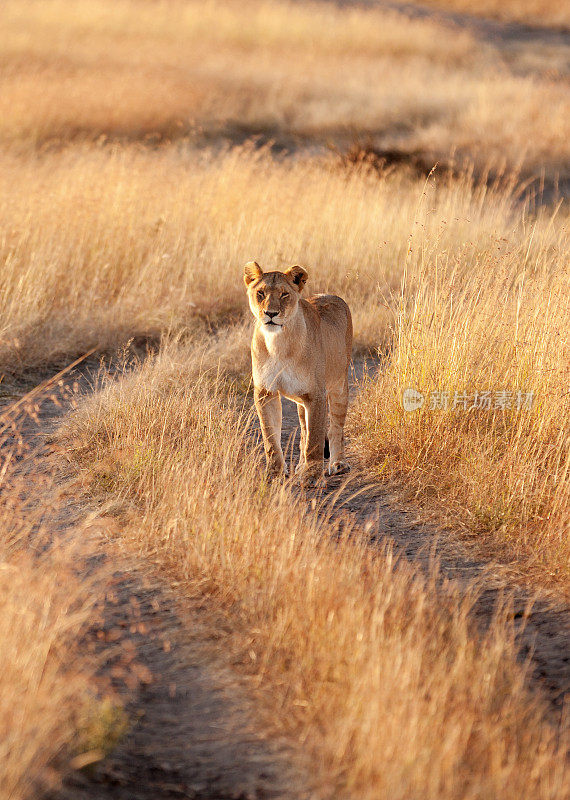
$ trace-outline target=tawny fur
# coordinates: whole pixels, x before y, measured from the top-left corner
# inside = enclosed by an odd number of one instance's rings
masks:
[[[248,293],[250,308],[256,320],[251,347],[255,405],[259,416],[268,468],[271,474],[287,470],[281,446],[281,394],[297,403],[301,432],[300,459],[296,469],[303,480],[311,482],[322,475],[328,404],[329,419],[328,430],[330,457],[328,472],[332,475],[349,469],[344,457],[344,426],[348,402],[348,375],[352,344],[352,322],[349,307],[341,298],[334,295],[318,295],[305,299],[300,296],[307,279],[307,271],[296,265],[284,272],[274,271],[264,273],[256,262],[249,262],[244,269],[244,279]]]

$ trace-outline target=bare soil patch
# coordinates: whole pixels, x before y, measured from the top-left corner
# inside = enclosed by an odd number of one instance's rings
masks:
[[[6,426],[2,450],[5,455],[18,443],[17,465],[10,478],[10,484],[17,484],[27,508],[39,510],[43,526],[54,538],[80,536],[89,542],[92,564],[106,565],[105,602],[82,644],[100,663],[98,685],[103,694],[110,692],[127,709],[128,731],[108,758],[67,775],[61,789],[50,794],[51,800],[100,800],[111,797],[121,800],[154,800],[158,797],[230,800],[304,796],[300,780],[294,768],[287,766],[288,755],[282,743],[267,740],[256,723],[253,703],[245,683],[241,683],[216,651],[217,633],[204,609],[176,595],[175,589],[152,573],[151,566],[122,551],[116,542],[117,522],[86,504],[76,483],[62,482],[60,454],[50,446],[50,435],[64,414],[86,393],[96,390],[101,372],[94,360],[49,383],[28,402],[16,397],[30,386],[13,384],[11,398],[3,397],[2,408]]]

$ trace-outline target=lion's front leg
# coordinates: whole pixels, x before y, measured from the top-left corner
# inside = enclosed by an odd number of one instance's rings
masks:
[[[254,391],[254,400],[260,423],[268,471],[272,476],[287,471],[281,446],[281,431],[282,413],[281,400],[279,394],[270,392],[256,387]]]
[[[308,397],[303,403],[305,411],[306,428],[304,458],[303,482],[311,484],[322,478],[324,466],[323,458],[326,428],[326,396],[324,392]]]

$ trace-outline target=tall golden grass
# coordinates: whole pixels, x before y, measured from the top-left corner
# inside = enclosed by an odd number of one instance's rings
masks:
[[[434,157],[472,158],[482,168],[492,161],[496,169],[522,166],[527,174],[545,172],[550,179],[567,170],[570,137],[565,86],[545,73],[556,67],[550,54],[536,59],[544,74],[513,75],[495,52],[460,31],[451,32],[430,21],[412,20],[380,10],[282,2],[143,2],[131,0],[7,0],[0,10],[0,143],[20,149],[41,148],[71,140],[109,138],[115,140],[140,141],[175,140],[188,135],[201,142],[223,137],[234,142],[256,133],[293,148],[300,143],[348,142],[356,131],[370,136],[380,146],[424,150]]]
[[[304,511],[286,487],[266,486],[244,436],[238,398],[227,391],[229,373],[242,389],[249,376],[241,266],[254,257],[265,267],[301,263],[310,269],[310,290],[341,293],[353,308],[357,346],[391,352],[390,362],[357,402],[351,420],[353,440],[375,476],[401,482],[424,508],[491,542],[528,573],[535,564],[561,582],[567,577],[568,431],[568,268],[567,211],[533,211],[517,201],[515,181],[495,185],[436,173],[426,182],[412,171],[375,170],[314,156],[326,143],[348,143],[356,130],[380,147],[422,151],[426,159],[470,156],[479,171],[542,173],[552,182],[567,169],[569,136],[566,87],[551,76],[548,58],[532,76],[513,75],[495,53],[464,34],[373,10],[278,2],[138,2],[134,0],[6,0],[0,7],[0,368],[4,381],[96,348],[111,351],[132,337],[190,339],[186,347],[171,345],[126,383],[97,397],[66,426],[70,451],[97,493],[110,490],[132,505],[136,521],[124,533],[131,546],[157,557],[192,593],[205,595],[212,622],[230,622],[227,645],[256,681],[269,727],[307,746],[316,766],[316,790],[365,798],[567,797],[562,743],[544,720],[540,700],[528,698],[505,612],[483,638],[471,635],[467,621],[470,598],[444,597],[402,565]],[[0,781],[15,798],[33,795],[72,754],[91,672],[76,661],[78,640],[93,606],[62,554],[33,555],[15,544],[18,500],[6,494],[2,531],[0,650]],[[401,389],[412,382],[423,390],[533,390],[537,405],[527,413],[422,412],[405,416],[399,408]],[[273,159],[270,147],[228,146],[253,134],[294,150],[291,159]]]
[[[564,516],[568,495],[567,446],[564,431],[567,424],[568,270],[567,211],[546,209],[532,214],[516,201],[513,186],[489,189],[466,176],[458,180],[437,173],[426,181],[401,172],[380,174],[363,168],[350,169],[334,160],[275,161],[268,151],[244,147],[220,153],[164,147],[156,151],[83,145],[31,161],[6,153],[2,160],[0,218],[4,232],[0,276],[2,322],[0,364],[5,374],[39,366],[47,360],[64,360],[93,347],[111,349],[130,337],[210,328],[246,310],[240,267],[253,257],[266,267],[302,262],[310,271],[310,291],[333,291],[344,296],[353,308],[357,345],[392,349],[394,356],[376,383],[361,398],[353,415],[353,435],[366,445],[359,448],[377,473],[404,481],[416,500],[440,502],[464,529],[493,537],[523,564],[537,561],[554,576],[564,577],[567,554]],[[537,404],[530,413],[438,412],[407,416],[401,410],[401,388],[414,384],[427,391],[534,391]]]
[[[154,336],[167,329],[194,325],[196,316],[214,322],[245,309],[241,265],[255,257],[265,267],[300,262],[310,270],[309,291],[334,291],[343,295],[353,307],[357,343],[373,347],[387,337],[392,295],[397,293],[406,259],[412,266],[423,258],[421,249],[408,250],[423,182],[402,173],[384,175],[344,169],[333,160],[275,161],[267,150],[256,151],[247,146],[219,154],[167,147],[151,152],[134,147],[110,149],[87,145],[31,159],[5,154],[0,157],[0,225],[0,368],[7,373],[71,357],[92,347],[111,348],[133,335]],[[477,187],[469,177],[457,182],[443,178],[415,225],[423,225],[438,254],[462,260],[465,270],[476,270],[493,250],[495,237],[507,237],[517,251],[525,248],[526,236],[512,193]],[[550,237],[556,242],[557,220]]]
[[[436,238],[419,229],[410,242],[423,253],[404,279],[393,331],[391,360],[358,399],[351,425],[357,448],[377,476],[402,482],[408,497],[436,512],[453,526],[480,538],[491,538],[500,552],[526,567],[535,567],[567,589],[570,575],[570,404],[568,393],[570,342],[570,248],[567,210],[544,210],[532,219],[521,217],[516,237],[492,236],[487,251],[478,255],[475,263],[440,251]],[[426,400],[420,411],[404,412],[402,400],[406,387],[421,390]]]
[[[564,798],[568,790],[563,744],[541,716],[540,703],[525,692],[523,668],[516,665],[512,631],[502,610],[484,636],[473,635],[467,622],[472,597],[442,596],[432,579],[425,582],[404,564],[395,565],[390,553],[369,545],[364,531],[337,528],[318,518],[283,485],[265,483],[260,452],[252,452],[242,402],[218,377],[218,345],[196,341],[183,347],[170,345],[132,377],[94,397],[65,422],[61,435],[91,491],[120,497],[130,510],[123,536],[129,547],[148,555],[199,601],[235,663],[252,675],[269,733],[284,735],[310,758],[313,796],[364,798],[543,798]],[[242,331],[226,331],[225,354],[230,363],[242,356]]]

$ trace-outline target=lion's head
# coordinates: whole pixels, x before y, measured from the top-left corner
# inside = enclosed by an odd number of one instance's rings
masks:
[[[251,311],[265,332],[272,333],[277,333],[281,331],[296,312],[300,295],[307,280],[308,275],[305,269],[299,266],[292,266],[284,272],[274,271],[264,273],[257,262],[250,262],[244,266],[244,281],[247,288]]]

